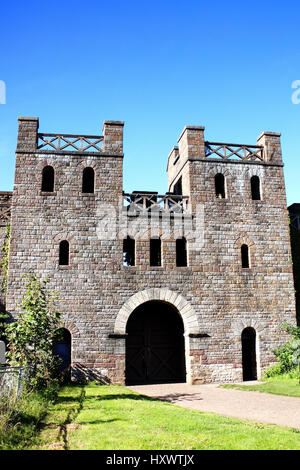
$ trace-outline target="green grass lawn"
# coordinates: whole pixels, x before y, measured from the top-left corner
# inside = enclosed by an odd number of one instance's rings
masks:
[[[39,434],[32,449],[36,449],[131,450],[177,450],[216,449],[300,449],[300,431],[271,425],[257,424],[213,414],[190,410],[140,395],[124,387],[112,386],[101,386],[94,383],[87,386],[69,386],[61,389],[57,402],[51,406],[48,415],[44,420]]]
[[[241,390],[252,391],[257,391],[261,392],[294,397],[300,397],[300,391],[299,378],[296,374],[292,377],[286,374],[267,379],[266,379],[265,383],[254,385],[247,385],[247,381],[244,385],[232,385],[230,384],[222,385],[223,388],[232,388]]]

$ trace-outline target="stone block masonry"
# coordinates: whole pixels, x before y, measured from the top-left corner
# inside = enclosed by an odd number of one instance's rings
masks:
[[[280,326],[285,321],[295,324],[295,305],[288,222],[280,140],[280,134],[264,132],[254,146],[208,143],[204,137],[204,126],[186,126],[168,158],[168,192],[159,207],[157,193],[140,195],[140,204],[137,193],[132,195],[132,207],[123,207],[123,121],[104,121],[103,136],[78,136],[62,134],[39,134],[39,119],[21,117],[19,125],[11,222],[12,230],[6,308],[16,318],[24,290],[23,274],[30,272],[50,279],[50,288],[60,292],[59,308],[63,313],[64,324],[71,334],[71,365],[74,371],[93,372],[108,382],[121,384],[130,381],[130,369],[137,368],[141,373],[142,384],[172,379],[174,345],[160,332],[154,334],[150,319],[147,327],[138,325],[136,356],[127,349],[128,320],[138,307],[151,301],[154,307],[170,304],[182,319],[184,335],[183,360],[187,382],[196,383],[242,380],[247,361],[241,333],[247,329],[255,332],[255,354],[249,350],[248,358],[258,377],[275,359],[272,351],[287,339]],[[192,228],[185,236],[187,240],[187,266],[176,266],[176,240],[174,226],[183,223],[184,216]],[[135,266],[123,266],[123,240],[128,234],[135,239]],[[150,238],[154,233],[161,241],[161,266],[150,266]],[[82,174],[87,166],[94,170],[94,192],[82,193]],[[53,191],[41,192],[44,167],[54,168]],[[59,265],[60,242],[69,241],[69,265]],[[251,193],[252,176],[259,177],[261,199],[253,200]],[[215,177],[218,173],[224,176],[224,198],[217,195]],[[246,244],[249,251],[249,268],[242,268],[240,248]],[[117,223],[122,216],[128,221],[128,233],[121,232]],[[195,231],[199,209],[203,217],[202,232]],[[143,221],[143,231],[137,232],[137,221]],[[171,222],[169,228],[164,225],[166,214]]]

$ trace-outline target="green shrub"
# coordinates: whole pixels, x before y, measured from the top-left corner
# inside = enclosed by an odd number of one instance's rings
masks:
[[[278,366],[279,372],[280,374],[291,371],[295,368],[295,365],[292,360],[292,356],[294,351],[292,347],[290,342],[287,342],[274,351],[275,356],[278,358]]]
[[[297,374],[298,368],[298,364],[295,360],[295,358],[299,352],[297,352],[297,344],[299,343],[300,335],[300,328],[296,326],[291,325],[285,322],[282,326],[285,331],[291,335],[291,340],[285,343],[277,349],[273,351],[278,360],[278,362],[267,369],[264,373],[264,377],[267,378],[278,376],[284,374],[289,374],[293,376]]]
[[[7,325],[6,330],[6,334],[9,344],[9,351],[7,355],[10,360],[10,365],[30,367],[31,372],[30,385],[31,390],[48,390],[51,385],[58,383],[59,358],[53,355],[53,341],[55,336],[61,325],[61,313],[56,309],[57,293],[48,291],[47,286],[48,280],[42,280],[33,274],[26,275],[26,292],[21,304],[22,309],[18,316],[17,320]]]
[[[263,378],[270,378],[275,377],[281,374],[281,368],[279,363],[276,363],[264,371]]]

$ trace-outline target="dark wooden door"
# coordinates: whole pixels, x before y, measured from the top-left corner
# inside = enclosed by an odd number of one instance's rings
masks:
[[[152,301],[144,304],[136,309],[129,318],[127,325],[126,352],[126,384],[131,385],[135,384],[168,383],[185,382],[185,357],[184,348],[183,325],[181,318],[177,311],[169,305],[162,302],[156,302]]]

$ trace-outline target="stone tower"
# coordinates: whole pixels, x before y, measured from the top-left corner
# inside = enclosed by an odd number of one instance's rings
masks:
[[[255,145],[240,145],[204,141],[204,127],[186,125],[168,159],[168,192],[164,195],[140,191],[125,195],[122,190],[123,121],[104,121],[103,136],[86,136],[38,133],[38,118],[19,118],[19,127],[11,222],[12,230],[6,309],[15,316],[24,291],[23,273],[31,272],[50,279],[50,287],[60,293],[60,309],[63,313],[64,325],[69,334],[70,362],[74,374],[96,374],[111,383],[149,383],[183,381],[194,383],[245,380],[260,376],[263,369],[275,361],[272,351],[287,339],[280,327],[284,321],[295,323],[295,307],[288,220],[279,133],[263,132]]]

